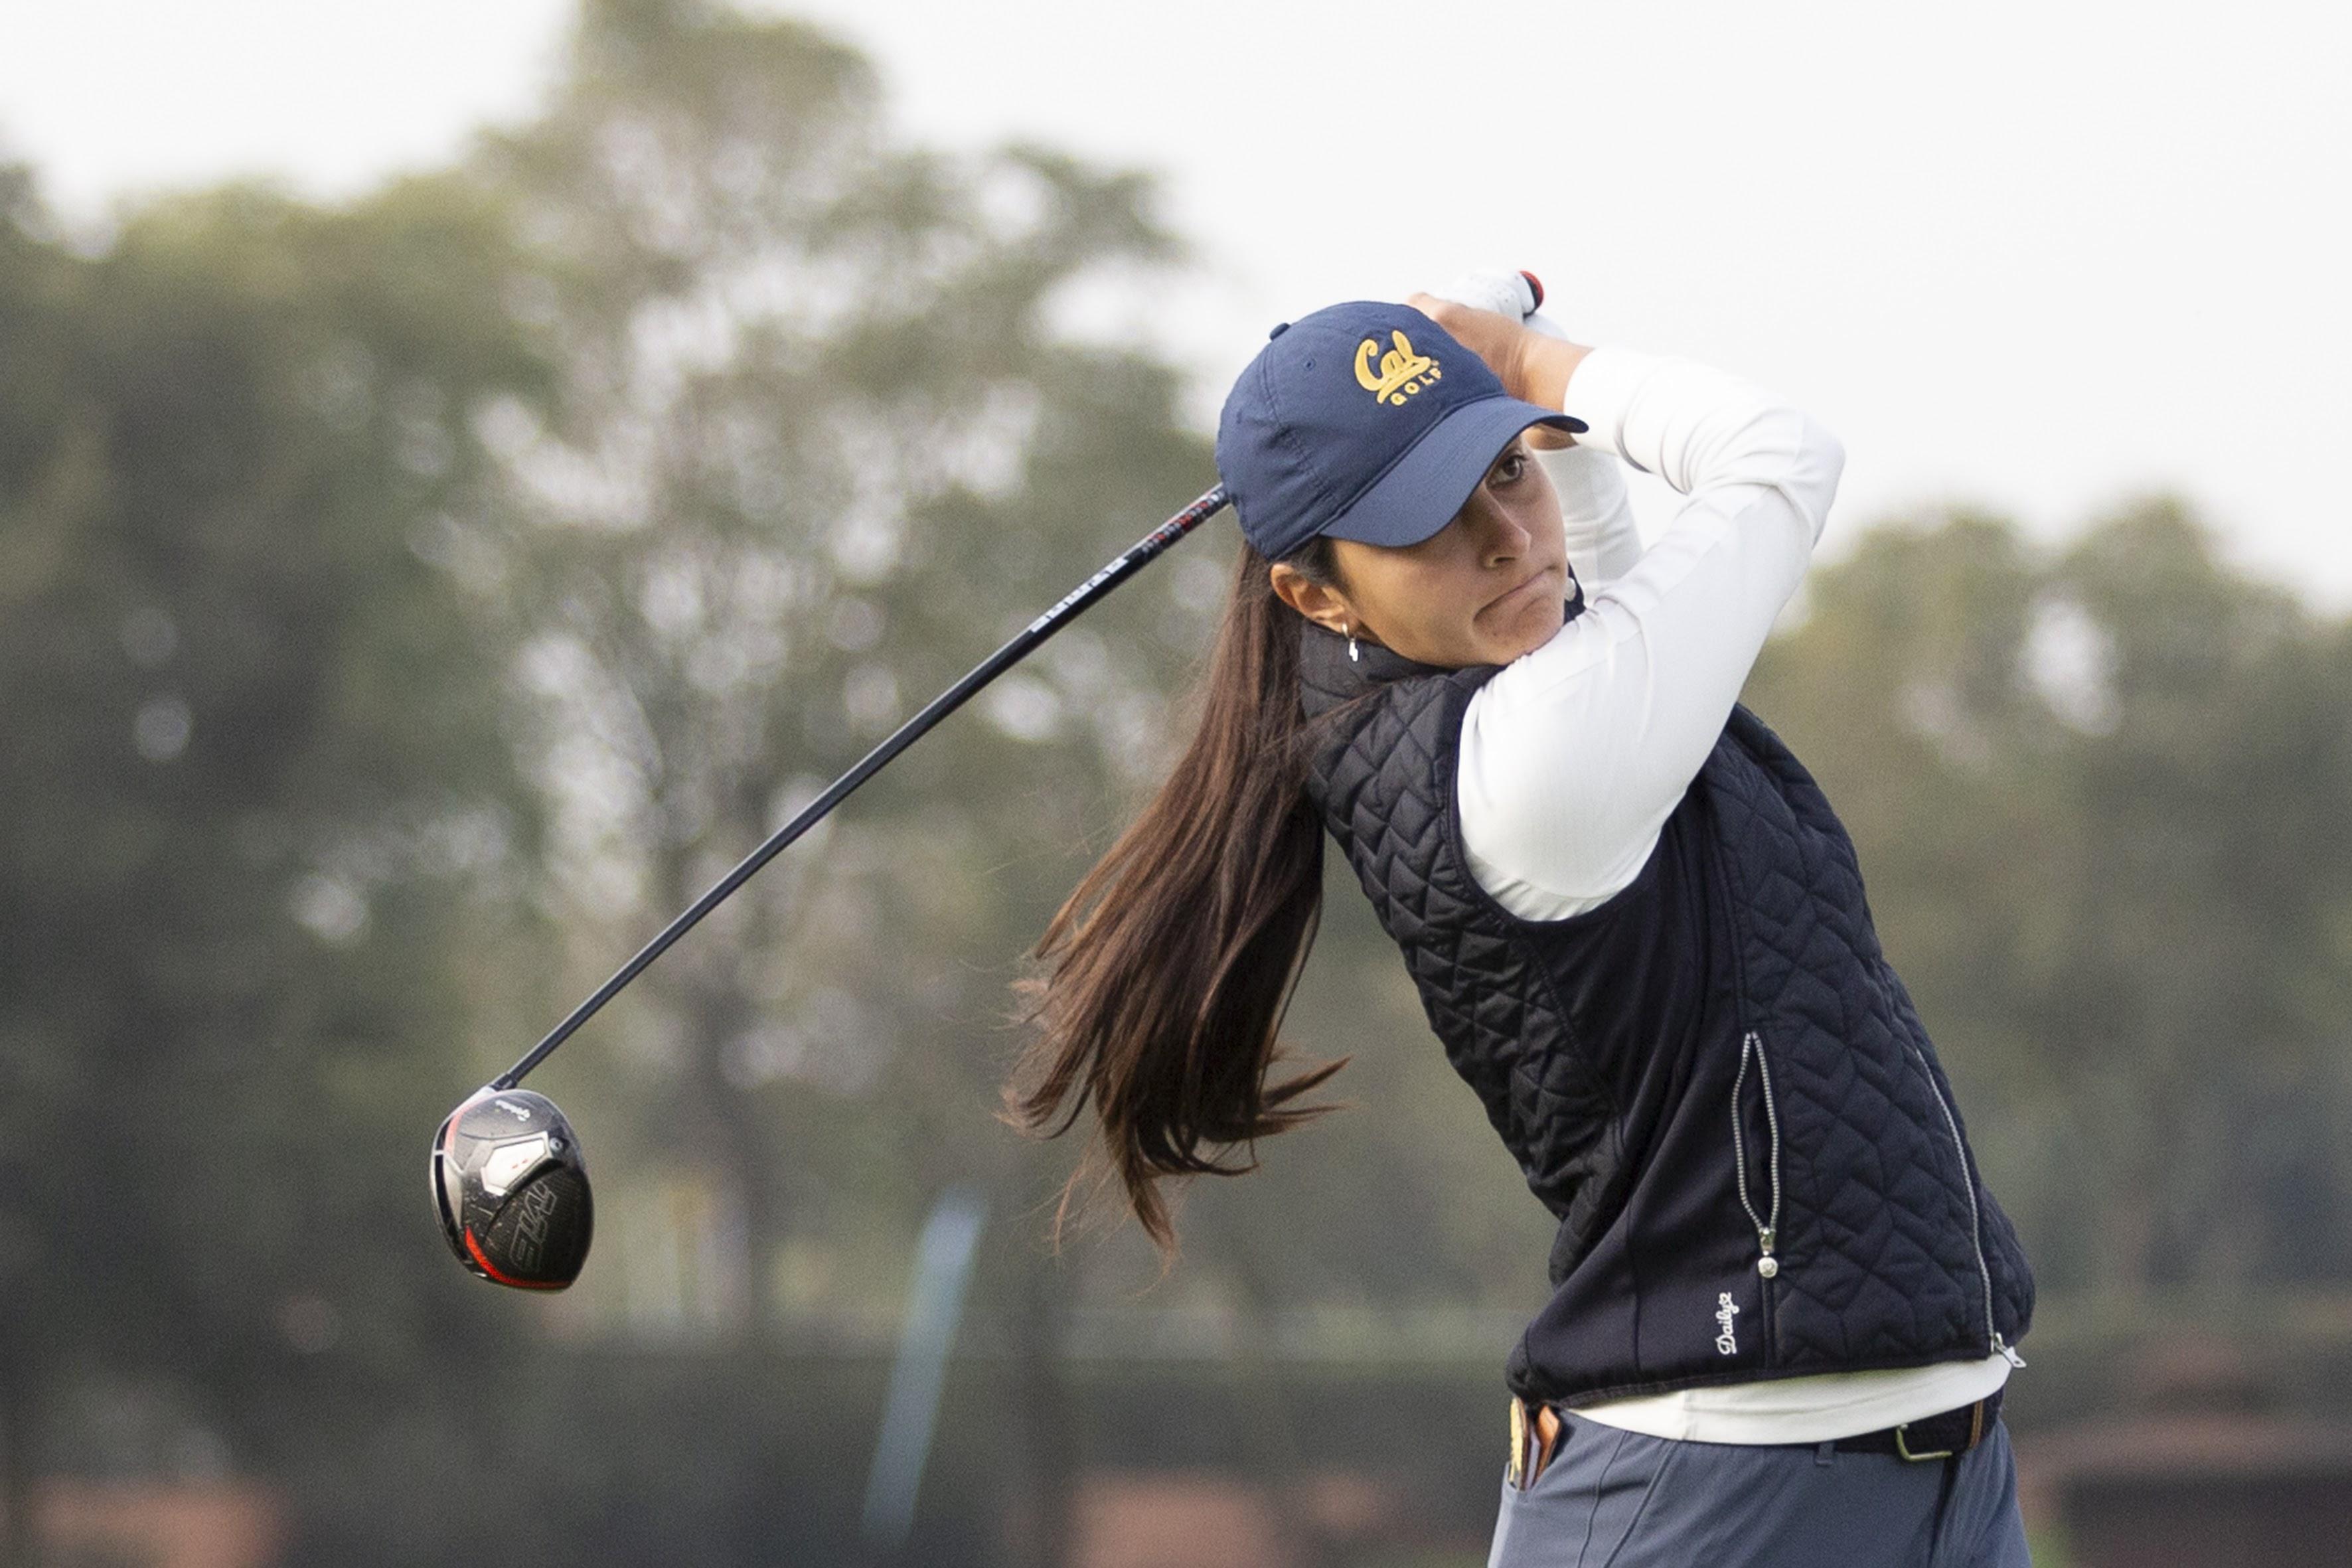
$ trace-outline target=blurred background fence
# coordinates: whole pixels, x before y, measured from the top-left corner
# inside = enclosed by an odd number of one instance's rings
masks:
[[[1502,1452],[1501,1360],[1543,1292],[1548,1226],[1432,1042],[1400,965],[1340,870],[1291,1026],[1300,1056],[1348,1055],[1347,1112],[1265,1148],[1261,1174],[1192,1193],[1172,1273],[1121,1231],[1048,1248],[1050,1205],[1075,1149],[1025,1144],[993,1119],[1018,954],[1168,759],[1232,567],[1213,529],[1052,644],[763,875],[546,1069],[585,1139],[606,1205],[585,1279],[546,1301],[484,1291],[443,1255],[421,1178],[432,1128],[667,916],[920,701],[1203,484],[1212,464],[1169,363],[1070,325],[1085,289],[1183,269],[1147,180],[1035,147],[950,157],[894,137],[867,63],[805,26],[653,0],[592,0],[544,112],[443,167],[332,206],[246,184],[150,200],[98,247],[72,242],[22,164],[0,175],[0,1562],[58,1564],[879,1563],[1108,1568],[1481,1562]],[[2129,498],[2055,548],[1965,510],[1884,518],[1809,583],[1748,693],[1815,768],[1856,835],[1881,926],[1959,1086],[1984,1166],[2035,1257],[2044,1300],[2009,1407],[2047,1562],[2256,1562],[2352,1523],[2352,627],[2231,566],[2182,501]],[[961,1184],[986,1212],[907,1538],[878,1541],[860,1520],[925,1216]]]

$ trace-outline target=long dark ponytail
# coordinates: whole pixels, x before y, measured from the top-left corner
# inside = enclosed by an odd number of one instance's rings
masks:
[[[1030,956],[1037,967],[1019,984],[1035,1032],[1005,1090],[1009,1119],[1034,1132],[1058,1136],[1093,1105],[1100,1135],[1065,1190],[1056,1231],[1088,1181],[1116,1178],[1137,1221],[1165,1254],[1174,1251],[1174,1226],[1158,1183],[1168,1176],[1244,1173],[1257,1164],[1249,1145],[1331,1109],[1297,1102],[1345,1065],[1345,1058],[1270,1081],[1281,1016],[1314,938],[1321,903],[1322,826],[1306,795],[1307,728],[1298,696],[1300,616],[1271,590],[1268,561],[1244,543],[1203,686],[1197,731],[1166,783],[1054,916]],[[1285,563],[1318,584],[1335,581],[1329,542],[1318,538]]]

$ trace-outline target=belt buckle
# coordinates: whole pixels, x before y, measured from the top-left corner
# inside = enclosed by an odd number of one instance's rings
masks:
[[[1957,1454],[1972,1450],[1983,1438],[1987,1401],[1979,1399],[1968,1407],[1970,1419],[1967,1441],[1956,1448],[1914,1453],[1907,1442],[1908,1423],[1900,1424],[1894,1428],[1895,1447],[1899,1457],[1909,1462],[1924,1462],[1950,1458]]]
[[[1506,1474],[1507,1483],[1513,1490],[1530,1490],[1556,1455],[1563,1429],[1561,1418],[1548,1403],[1532,1404],[1515,1395],[1509,1405],[1511,1454]]]
[[[1959,1450],[1948,1449],[1921,1452],[1915,1452],[1909,1447],[1906,1437],[1909,1422],[1895,1426],[1894,1433],[1896,1451],[1900,1458],[1908,1462],[1925,1462],[1950,1458]]]

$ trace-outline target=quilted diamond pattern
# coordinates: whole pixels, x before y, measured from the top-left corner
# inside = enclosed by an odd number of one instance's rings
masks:
[[[1702,778],[1717,816],[1746,939],[1742,950],[1748,995],[1769,1010],[1766,1038],[1778,1076],[1789,1217],[1784,1228],[1782,1351],[1802,1360],[1877,1362],[1925,1342],[2021,1336],[2031,1316],[2032,1279],[2011,1226],[1984,1188],[1966,1148],[1963,1121],[1916,1011],[1874,935],[1852,843],[1811,775],[1759,719],[1738,709]]]
[[[1566,1020],[1538,959],[1476,889],[1453,842],[1454,757],[1463,709],[1488,669],[1401,681],[1347,716],[1358,721],[1332,726],[1311,771],[1311,790],[1385,927],[1400,944],[1431,1024],[1454,1068],[1478,1096],[1490,1121],[1522,1164],[1529,1187],[1563,1223],[1562,1248],[1573,1249],[1603,1208],[1618,1158],[1615,1119],[1607,1093],[1580,1054],[1570,1048]]]
[[[1514,1361],[1513,1384],[1545,1395],[1676,1386],[1759,1374],[1714,1365],[1710,1347],[1676,1361],[1643,1326],[1641,1299],[1674,1300],[1678,1289],[1713,1307],[1722,1263],[1644,1256],[1641,1269],[1611,1276],[1610,1299],[1633,1293],[1620,1337],[1596,1332],[1577,1307],[1571,1277],[1605,1231],[1622,1254],[1595,1267],[1633,1270],[1628,1213],[1664,1212],[1695,1194],[1732,1232],[1750,1236],[1735,1197],[1734,1154],[1713,1142],[1680,1142],[1714,1164],[1704,1171],[1628,1159],[1628,1092],[1644,1093],[1639,1137],[1681,1115],[1713,1129],[1718,1107],[1739,1116],[1731,1070],[1744,1033],[1759,1037],[1773,1086],[1780,1125],[1780,1267],[1773,1278],[1762,1365],[1768,1372],[1905,1365],[1985,1352],[1991,1332],[2015,1342],[2028,1326],[2032,1283],[2011,1226],[1981,1186],[1947,1083],[1907,994],[1878,947],[1850,840],[1813,780],[1760,721],[1738,709],[1677,817],[1708,876],[1720,877],[1721,899],[1684,890],[1704,921],[1630,932],[1631,953],[1644,942],[1698,942],[1704,952],[1683,953],[1700,999],[1680,1032],[1620,1006],[1606,1037],[1580,1038],[1562,986],[1607,994],[1614,971],[1582,970],[1588,952],[1556,930],[1515,920],[1475,888],[1454,819],[1454,754],[1465,709],[1492,669],[1433,670],[1366,647],[1361,663],[1339,661],[1331,635],[1310,629],[1304,647],[1302,698],[1314,725],[1309,791],[1386,928],[1401,947],[1428,1017],[1534,1192],[1561,1221],[1552,1267],[1561,1294],[1549,1311],[1566,1315],[1548,1331],[1542,1316]]]

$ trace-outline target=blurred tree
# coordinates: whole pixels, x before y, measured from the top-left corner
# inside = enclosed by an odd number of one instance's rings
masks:
[[[2327,637],[2287,594],[2221,569],[2205,535],[2177,505],[2158,502],[2133,510],[2095,531],[2056,566],[2051,592],[2094,628],[2102,692],[2083,730],[2070,803],[2080,841],[2065,921],[2033,994],[2105,1184],[2098,1256],[2104,1281],[2120,1289],[2147,1279],[2189,1282],[2224,1295],[2287,1271],[2317,1250],[2343,1258],[2341,1194],[2332,1226],[2284,1225],[2263,1172],[2265,1131],[2298,1100],[2317,1107],[2344,1051],[2352,976],[2342,944],[2342,915],[2352,889],[2352,843],[2341,829],[2352,795],[2344,743],[2352,708]],[[2300,1136],[2326,1138],[2326,1121],[2304,1119]]]
[[[131,216],[105,255],[83,259],[47,237],[25,176],[8,174],[0,238],[0,1378],[17,1545],[29,1467],[214,1468],[224,1459],[288,1475],[334,1473],[358,1425],[408,1437],[419,1480],[463,1466],[462,1450],[397,1413],[415,1357],[508,1340],[507,1324],[419,1266],[436,1247],[420,1183],[425,1136],[462,1086],[467,1001],[530,937],[510,917],[537,816],[502,728],[500,629],[434,561],[441,531],[470,506],[485,466],[467,416],[484,396],[536,397],[547,376],[498,303],[506,246],[495,212],[456,181],[414,181],[338,214],[246,187],[159,203]],[[39,1419],[77,1390],[137,1384],[162,1412],[148,1450],[93,1453],[71,1421]]]
[[[1086,334],[1085,311],[1135,290],[1174,253],[1141,183],[1031,149],[954,161],[896,147],[866,63],[810,29],[677,0],[600,0],[585,7],[566,79],[541,121],[486,144],[472,171],[531,245],[510,297],[551,325],[561,378],[551,416],[499,408],[485,421],[509,476],[506,527],[465,547],[530,561],[518,579],[535,633],[523,668],[541,706],[530,759],[555,810],[562,908],[583,990],[916,706],[1208,481],[1205,446],[1179,427],[1176,375],[1141,350]],[[739,1344],[789,1317],[854,1344],[887,1343],[917,1225],[940,1186],[976,1174],[992,1182],[1002,1223],[1034,1245],[1025,1215],[1059,1168],[993,1121],[1011,966],[1076,874],[1069,858],[1118,792],[1161,762],[1164,692],[1205,637],[1207,605],[1166,566],[1027,662],[715,915],[551,1068],[618,1137],[606,1189],[667,1194],[656,1212],[618,1205],[584,1295],[641,1325]],[[1057,1310],[1027,1245],[983,1274],[984,1313],[1034,1365],[1032,1515],[1052,1554]]]
[[[1056,305],[1110,266],[1157,261],[1169,246],[1144,213],[1142,186],[1033,153],[957,165],[890,147],[864,63],[804,28],[658,0],[591,5],[568,87],[542,124],[490,146],[478,168],[537,240],[532,289],[562,325],[562,414],[545,428],[517,419],[506,436],[520,537],[538,552],[530,675],[549,706],[539,764],[565,807],[565,875],[599,967],[692,896],[905,714],[1195,487],[1202,453],[1174,426],[1172,374],[1132,352],[1087,346],[1055,331]],[[967,1110],[992,1100],[993,1045],[904,1051],[960,998],[992,1014],[999,999],[959,972],[997,958],[1047,894],[996,868],[1071,834],[1072,812],[1034,808],[1048,780],[1066,807],[1156,760],[1154,652],[1197,639],[1197,615],[1148,640],[1073,632],[845,809],[822,849],[781,862],[648,978],[647,1064],[741,1205],[755,1256],[773,1246],[795,1175],[838,1137],[840,1102],[879,1098],[920,1121],[941,1103],[882,1076],[948,1068]],[[838,1151],[874,1200],[908,1214],[970,1151],[901,1116],[887,1158]]]

